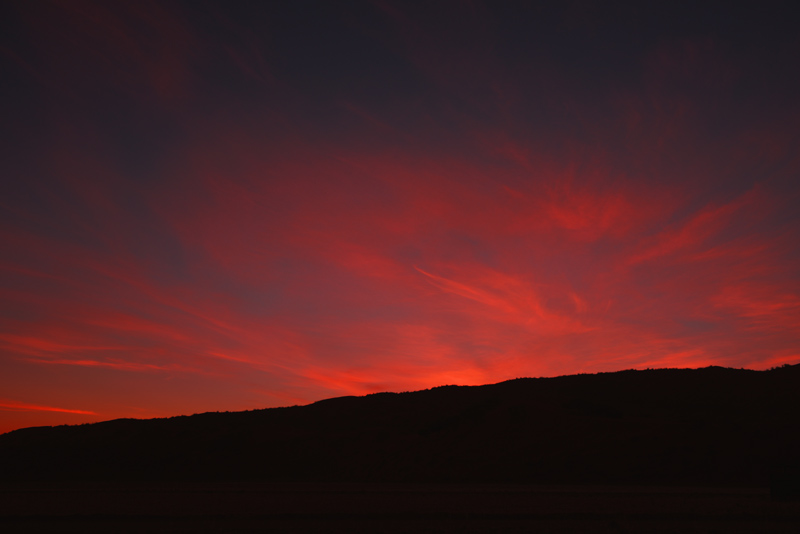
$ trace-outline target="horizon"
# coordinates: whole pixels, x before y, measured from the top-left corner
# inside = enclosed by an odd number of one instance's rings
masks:
[[[713,3],[640,5],[636,2],[548,4],[474,2],[423,4],[405,1],[231,3],[227,2],[16,2],[0,6],[0,53],[4,141],[0,158],[0,429],[298,405],[339,396],[426,389],[444,384],[485,385],[523,376],[551,377],[632,369],[725,367],[763,370],[800,362],[800,73],[794,66],[800,50],[796,8],[789,1],[742,6]]]
[[[592,376],[622,373],[632,371],[640,372],[657,371],[699,371],[713,368],[738,371],[767,372],[794,366],[799,364],[785,364],[767,369],[758,369],[727,367],[713,365],[693,368],[686,367],[674,368],[632,368],[613,371],[602,371],[594,373],[579,373],[564,375],[515,377],[492,383],[480,384],[442,384],[423,389],[400,391],[377,391],[354,395],[346,395],[313,400],[305,404],[301,404],[261,407],[255,407],[242,410],[214,410],[203,412],[163,415],[156,417],[124,417],[73,423],[64,423],[56,425],[45,425],[15,428],[8,430],[3,430],[0,426],[0,436],[18,430],[23,430],[29,428],[52,428],[58,426],[80,426],[122,420],[133,420],[144,421],[158,419],[170,419],[209,414],[238,413],[275,409],[294,408],[309,406],[321,402],[343,398],[362,398],[374,395],[390,394],[395,395],[412,394],[441,388],[460,387],[475,387],[494,386],[519,380],[531,380],[565,378],[580,376]]]

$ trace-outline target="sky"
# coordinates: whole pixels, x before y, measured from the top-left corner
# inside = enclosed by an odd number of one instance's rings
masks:
[[[791,3],[673,2],[339,2],[294,0],[290,2],[3,2],[0,24],[0,433],[23,427],[296,405],[336,396],[423,389],[446,384],[476,385],[518,378],[650,368],[722,366],[761,369],[800,362],[800,36]]]

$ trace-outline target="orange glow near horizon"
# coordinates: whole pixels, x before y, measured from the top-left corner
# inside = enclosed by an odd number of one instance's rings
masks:
[[[19,119],[18,156],[5,173],[15,177],[0,199],[0,432],[28,426],[294,405],[334,396],[423,389],[446,384],[476,385],[527,376],[546,376],[636,368],[725,366],[761,369],[800,361],[800,233],[797,128],[800,106],[767,91],[740,101],[739,92],[765,73],[727,49],[725,39],[669,37],[624,58],[625,71],[610,79],[569,57],[521,59],[505,49],[504,34],[483,20],[507,21],[486,6],[457,18],[446,31],[401,2],[363,8],[386,31],[379,37],[367,23],[341,40],[370,39],[381,58],[369,69],[352,66],[346,54],[314,63],[275,36],[262,39],[241,15],[214,14],[215,33],[193,25],[196,15],[147,4],[136,7],[86,3],[19,10],[20,41],[1,44],[24,104],[42,114]],[[335,28],[363,24],[332,13]],[[334,73],[326,62],[342,60]]]

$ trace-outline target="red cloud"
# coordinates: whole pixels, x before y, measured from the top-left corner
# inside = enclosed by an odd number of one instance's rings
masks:
[[[15,401],[7,400],[0,400],[0,410],[23,411],[32,411],[55,412],[72,414],[91,415],[97,415],[95,412],[89,411],[69,409],[53,407],[42,406]]]

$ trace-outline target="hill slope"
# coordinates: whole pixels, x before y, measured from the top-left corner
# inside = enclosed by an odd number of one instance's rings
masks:
[[[0,480],[213,480],[427,482],[516,482],[551,484],[647,484],[765,486],[795,465],[800,446],[800,366],[786,366],[766,372],[713,367],[695,370],[669,369],[515,380],[492,385],[469,387],[447,386],[424,391],[335,398],[305,406],[232,413],[213,413],[153,420],[118,420],[86,425],[22,429],[0,436]]]

